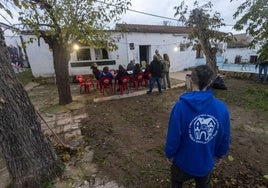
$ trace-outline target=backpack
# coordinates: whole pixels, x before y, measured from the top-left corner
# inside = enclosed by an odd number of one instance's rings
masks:
[[[211,85],[212,88],[216,89],[220,89],[227,90],[227,88],[223,80],[220,76],[217,76],[216,78]]]

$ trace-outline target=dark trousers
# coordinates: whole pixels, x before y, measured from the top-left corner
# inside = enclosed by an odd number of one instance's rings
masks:
[[[188,174],[181,169],[177,166],[173,164],[171,167],[171,187],[174,188],[182,188],[184,182],[191,179],[195,179],[196,186],[194,187],[199,188],[210,188],[210,174],[207,175],[203,177],[199,177],[193,176],[189,174]]]
[[[162,91],[161,81],[161,77],[151,77],[150,80],[149,87],[149,91],[152,92],[154,85],[155,82],[157,82],[158,90],[160,94]]]

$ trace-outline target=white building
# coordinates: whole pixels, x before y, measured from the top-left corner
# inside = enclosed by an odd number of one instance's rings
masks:
[[[104,49],[95,49],[92,47],[82,47],[78,50],[71,53],[71,58],[69,62],[69,71],[70,75],[85,74],[90,74],[91,70],[90,68],[93,63],[96,62],[101,70],[104,66],[108,66],[111,69],[117,69],[121,63],[125,68],[130,61],[135,59],[135,63],[141,63],[141,61],[145,61],[149,64],[152,59],[155,51],[157,48],[162,57],[165,52],[170,56],[171,66],[170,71],[173,72],[182,70],[205,62],[205,60],[201,53],[194,51],[190,48],[185,48],[186,38],[190,31],[190,29],[185,27],[171,26],[124,24],[117,24],[113,35],[121,35],[120,40],[117,42],[118,50],[108,52]],[[37,40],[32,43],[28,43],[26,48],[27,54],[32,71],[34,77],[50,77],[55,75],[53,65],[53,60],[52,53],[49,49],[48,45],[40,38],[39,45]],[[14,44],[21,45],[21,42],[17,36],[10,36],[5,34],[6,41],[7,45]],[[225,59],[226,49],[226,45],[223,46],[225,53],[217,55],[217,60],[222,63]],[[21,35],[24,41],[27,41],[31,38],[35,38],[34,36],[26,35]]]
[[[196,52],[189,49],[183,48],[183,44],[186,42],[186,38],[190,30],[184,27],[165,26],[147,25],[117,24],[116,31],[123,30],[123,33],[115,32],[115,35],[121,35],[120,39],[118,43],[118,50],[110,52],[106,52],[106,49],[83,48],[78,51],[71,54],[71,58],[69,66],[70,68],[70,75],[74,75],[83,73],[84,74],[88,73],[89,68],[92,63],[97,62],[100,69],[104,66],[108,66],[113,69],[117,69],[120,64],[126,67],[131,60],[135,60],[135,63],[141,63],[141,61],[151,62],[156,49],[157,49],[162,56],[165,52],[169,55],[171,62],[171,66],[170,71],[172,72],[182,70],[194,66],[196,61]],[[86,54],[84,58],[79,58],[82,54]],[[86,55],[90,53],[90,57]]]

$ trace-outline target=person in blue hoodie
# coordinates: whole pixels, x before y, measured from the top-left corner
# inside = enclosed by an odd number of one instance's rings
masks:
[[[178,188],[182,187],[184,182],[194,178],[196,183],[196,188],[210,188],[210,174],[215,165],[215,161],[219,162],[223,156],[227,154],[230,142],[230,118],[227,106],[220,100],[213,96],[213,91],[208,88],[211,83],[213,72],[208,65],[200,65],[193,69],[190,79],[192,90],[193,91],[182,94],[179,101],[177,101],[173,108],[170,116],[166,140],[165,151],[167,160],[171,166],[171,180],[172,188]]]

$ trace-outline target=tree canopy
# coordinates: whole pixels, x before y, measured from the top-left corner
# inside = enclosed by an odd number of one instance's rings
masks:
[[[176,12],[175,15],[179,17],[177,20],[183,22],[186,26],[191,28],[192,30],[191,34],[188,37],[190,45],[193,45],[194,49],[201,49],[204,53],[206,57],[206,63],[210,65],[216,73],[216,53],[221,49],[219,44],[221,42],[230,40],[232,37],[232,33],[224,33],[219,31],[220,27],[225,26],[221,17],[220,13],[216,12],[212,13],[212,9],[213,3],[209,2],[199,6],[198,0],[194,2],[194,9],[190,10],[189,9],[188,5],[185,4],[185,1],[182,1],[180,5],[175,7]]]
[[[108,50],[113,50],[117,48],[115,42],[118,38],[116,36],[112,36],[107,30],[110,24],[112,24],[120,19],[120,15],[125,12],[130,4],[130,0],[108,0],[104,1],[94,0],[31,0],[25,1],[13,0],[14,4],[19,8],[19,20],[23,26],[23,30],[29,31],[39,38],[43,38],[53,52],[53,61],[56,78],[56,82],[59,95],[59,104],[63,105],[72,102],[69,80],[69,76],[68,63],[70,59],[70,55],[74,43],[85,45],[97,48],[105,48]]]
[[[130,3],[129,1],[115,0],[110,0],[105,2],[94,0],[41,0],[19,1],[15,0],[15,4],[20,8],[19,13],[19,21],[24,25],[24,29],[33,31],[36,36],[44,38],[51,48],[50,40],[57,40],[67,44],[71,44],[74,42],[78,42],[82,44],[98,47],[105,47],[109,49],[115,49],[114,39],[110,38],[108,32],[102,32],[109,27],[110,24],[119,20],[120,18],[120,14],[124,13]]]
[[[246,29],[247,33],[251,35],[253,39],[251,43],[251,47],[255,47],[257,43],[261,45],[261,46],[266,45],[268,45],[267,43],[268,33],[268,1],[266,0],[247,0],[241,4],[237,9],[233,16],[234,16],[235,19],[239,18],[235,25],[234,24],[234,29],[239,30],[241,30]]]

